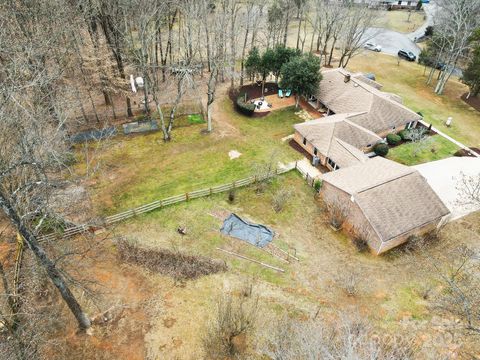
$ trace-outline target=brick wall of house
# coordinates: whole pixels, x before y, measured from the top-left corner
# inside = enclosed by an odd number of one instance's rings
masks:
[[[352,235],[356,229],[360,229],[365,236],[369,245],[373,252],[378,253],[381,247],[381,243],[380,239],[356,203],[351,201],[351,196],[342,190],[326,182],[324,182],[322,187],[321,194],[323,201],[327,204],[333,204],[337,203],[341,204],[340,206],[348,206],[348,214],[345,222],[343,225],[343,230]]]
[[[306,145],[303,144],[303,136],[297,131],[295,131],[294,138],[295,141],[305,150],[311,155],[314,156],[314,147],[311,143],[307,141]],[[325,166],[326,164],[326,157],[318,151],[316,157],[317,155],[320,159],[320,163]]]
[[[428,223],[421,227],[412,230],[406,233],[396,237],[387,242],[383,243],[375,231],[367,220],[359,207],[356,203],[351,201],[351,196],[342,190],[326,182],[324,182],[322,187],[321,194],[323,201],[327,204],[331,204],[337,202],[341,204],[348,204],[348,215],[346,221],[343,226],[343,230],[347,231],[351,237],[355,229],[360,229],[366,236],[369,245],[372,251],[378,255],[383,253],[406,242],[412,235],[421,236],[435,229],[442,218],[440,218]]]
[[[423,226],[412,230],[406,233],[396,237],[387,242],[383,243],[378,253],[379,254],[383,253],[408,241],[411,236],[422,236],[435,229],[442,218],[437,219]]]

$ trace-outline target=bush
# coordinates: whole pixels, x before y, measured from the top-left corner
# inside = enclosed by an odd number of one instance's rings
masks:
[[[272,206],[275,212],[281,212],[286,204],[293,194],[292,193],[290,189],[286,188],[282,188],[280,189],[274,193],[272,200]]]
[[[216,309],[213,316],[208,323],[207,328],[203,336],[203,349],[208,359],[236,359],[243,358],[249,347],[255,328],[257,316],[258,302],[258,297],[249,295],[239,297],[230,293],[218,299]]]
[[[245,100],[245,96],[246,95],[242,94],[241,95],[237,97],[236,104],[236,109],[241,113],[248,116],[252,116],[254,112],[256,106],[252,103],[246,103]]]
[[[147,120],[148,120],[148,116],[144,114],[139,114],[141,115],[136,116],[135,119],[136,122],[141,122]]]
[[[315,180],[314,184],[314,188],[317,193],[319,192],[323,184],[322,180],[318,179],[316,180]]]
[[[374,148],[374,152],[379,156],[385,157],[388,153],[389,149],[388,145],[383,143],[378,143]]]
[[[388,134],[386,138],[387,138],[387,143],[394,146],[394,145],[398,145],[402,140],[402,139],[399,135],[395,134],[391,133],[393,134]]]
[[[152,249],[142,248],[124,239],[120,239],[117,244],[118,255],[121,261],[132,264],[142,266],[150,271],[170,276],[177,280],[185,280],[196,279],[208,275],[226,271],[227,267],[225,263],[201,256],[185,254],[180,252],[175,252],[165,249]]]
[[[406,129],[402,130],[398,133],[398,135],[403,141],[405,141],[409,139],[408,136],[409,131]]]
[[[231,203],[233,203],[234,202],[236,197],[236,193],[234,189],[233,189],[229,191],[228,197],[228,201]]]

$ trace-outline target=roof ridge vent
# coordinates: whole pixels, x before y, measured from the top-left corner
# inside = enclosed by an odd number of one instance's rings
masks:
[[[344,77],[344,82],[347,83],[351,80],[351,75],[349,74],[345,74]]]

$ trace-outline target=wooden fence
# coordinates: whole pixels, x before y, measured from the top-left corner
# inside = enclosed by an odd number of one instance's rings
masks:
[[[253,176],[221,185],[194,191],[154,201],[150,203],[115,214],[104,218],[101,225],[92,225],[86,224],[76,225],[66,229],[63,233],[51,233],[40,237],[40,241],[50,241],[59,237],[64,238],[87,232],[93,232],[97,229],[111,225],[128,219],[132,217],[146,213],[160,208],[194,199],[228,191],[255,183],[290,171],[297,168],[296,161],[281,169],[277,169],[270,173],[263,176]]]

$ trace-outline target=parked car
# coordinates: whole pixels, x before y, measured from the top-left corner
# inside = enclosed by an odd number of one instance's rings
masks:
[[[382,48],[380,45],[375,44],[371,42],[367,42],[364,46],[364,48],[372,51],[381,52]]]
[[[403,58],[408,61],[415,61],[416,59],[416,55],[409,51],[403,50],[399,50],[398,52],[398,56],[401,58]]]

